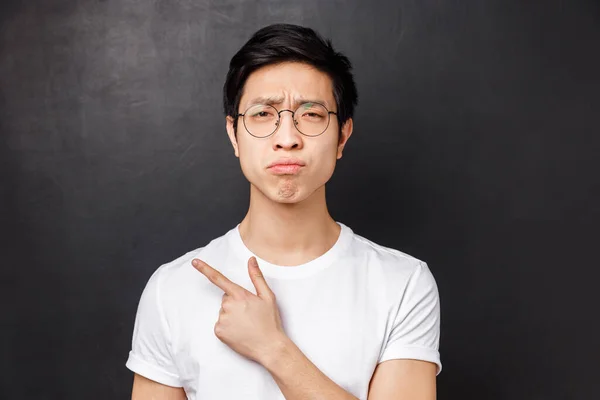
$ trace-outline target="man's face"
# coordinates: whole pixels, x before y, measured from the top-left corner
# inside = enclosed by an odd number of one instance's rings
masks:
[[[227,130],[236,155],[240,160],[242,171],[248,181],[269,199],[282,203],[298,203],[309,197],[329,180],[333,173],[337,159],[341,158],[343,148],[352,131],[352,119],[343,125],[341,136],[338,135],[339,127],[336,115],[332,114],[326,131],[319,136],[309,137],[302,134],[295,127],[290,112],[283,112],[276,132],[267,138],[258,138],[251,135],[246,131],[241,116],[237,122],[237,140],[234,134],[232,117],[227,117]],[[324,104],[329,111],[338,111],[333,94],[332,82],[328,75],[306,64],[290,62],[267,66],[252,73],[245,83],[238,112],[243,113],[252,105],[265,102],[264,99],[276,100],[272,105],[279,111],[285,109],[295,111],[299,105],[308,100]],[[299,158],[306,164],[294,172],[283,172],[267,167],[273,162],[283,158]]]

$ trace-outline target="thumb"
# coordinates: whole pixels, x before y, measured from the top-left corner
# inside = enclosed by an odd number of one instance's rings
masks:
[[[258,265],[256,258],[254,256],[249,259],[248,264],[248,271],[252,282],[256,290],[257,295],[262,298],[271,298],[273,294],[264,277]]]

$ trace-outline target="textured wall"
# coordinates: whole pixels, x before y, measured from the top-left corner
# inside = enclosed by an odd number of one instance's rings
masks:
[[[438,377],[440,399],[600,399],[597,377],[600,333],[597,307],[600,144],[600,5],[594,1],[441,0],[363,1],[219,1],[57,0],[22,2],[2,0],[0,22],[0,215],[3,263],[0,272],[0,399],[115,399],[129,396],[132,374],[123,366],[129,350],[137,301],[149,276],[158,266],[217,237],[240,221],[247,207],[248,187],[226,136],[221,105],[221,90],[230,57],[256,29],[273,22],[300,23],[318,29],[353,60],[360,97],[353,134],[327,191],[331,214],[367,238],[426,260],[437,279],[442,301],[441,353],[445,371]]]

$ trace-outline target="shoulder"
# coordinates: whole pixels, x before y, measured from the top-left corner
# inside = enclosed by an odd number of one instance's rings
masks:
[[[347,253],[368,278],[380,293],[387,293],[389,297],[397,300],[398,295],[402,296],[407,290],[414,294],[430,292],[437,292],[437,285],[433,274],[425,261],[404,252],[398,249],[382,245],[357,234],[353,234],[352,244],[349,248]]]
[[[386,275],[390,274],[394,276],[403,277],[407,278],[419,269],[427,266],[426,262],[418,258],[404,252],[398,249],[382,245],[357,234],[353,234],[353,243],[350,247],[351,257],[366,258],[369,268],[377,268],[382,270]]]
[[[223,254],[226,254],[226,242],[224,235],[210,241],[209,243],[203,246],[192,250],[170,261],[160,265],[154,270],[147,284],[147,288],[153,288],[157,296],[161,296],[163,300],[170,298],[177,297],[182,294],[188,289],[195,290],[199,284],[204,284],[206,279],[192,266],[192,260],[196,258],[201,259],[211,265],[218,266]]]

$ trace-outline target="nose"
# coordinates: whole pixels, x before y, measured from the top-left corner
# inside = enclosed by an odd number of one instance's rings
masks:
[[[282,148],[289,149],[300,148],[302,145],[302,134],[296,129],[294,117],[294,112],[290,110],[281,110],[279,113],[279,120],[277,129],[273,136],[273,148]],[[290,118],[284,118],[287,116],[286,112],[289,112]]]

